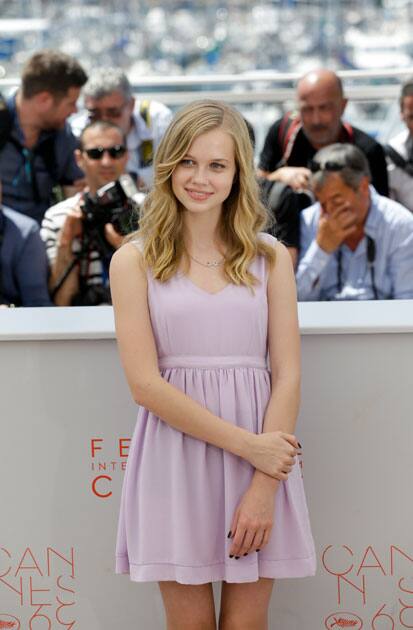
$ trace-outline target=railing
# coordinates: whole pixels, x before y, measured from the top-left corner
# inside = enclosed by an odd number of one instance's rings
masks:
[[[155,97],[169,105],[182,105],[199,93],[204,97],[222,98],[234,103],[240,103],[281,102],[294,99],[295,91],[294,83],[301,77],[296,73],[280,73],[272,71],[259,71],[236,75],[193,75],[164,77],[160,76],[155,76],[132,78],[131,82],[135,92],[145,97]],[[411,69],[374,71],[340,71],[336,72],[344,82],[346,94],[350,100],[363,101],[376,101],[397,98],[399,91],[399,84],[403,77],[413,74],[413,66]],[[20,79],[14,78],[4,79],[0,80],[0,89],[17,87]],[[374,84],[369,85],[373,80]]]
[[[175,109],[196,98],[210,98],[221,99],[238,106],[255,128],[257,152],[262,145],[267,128],[280,114],[283,110],[294,108],[295,92],[295,84],[300,75],[296,73],[281,73],[269,70],[252,72],[237,75],[169,76],[129,77],[135,94],[142,98],[156,99]],[[350,105],[346,112],[346,119],[383,141],[387,141],[399,124],[399,117],[397,104],[401,80],[413,73],[413,69],[372,71],[354,70],[336,72],[342,79]],[[19,78],[2,78],[0,82],[0,91],[6,92],[18,86]],[[376,104],[380,106],[380,116],[376,119],[369,113],[361,111],[359,106]]]

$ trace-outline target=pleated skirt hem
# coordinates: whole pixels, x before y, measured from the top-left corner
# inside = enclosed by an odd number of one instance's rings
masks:
[[[218,581],[224,581],[230,583],[243,583],[254,582],[261,578],[300,578],[314,575],[316,571],[316,559],[314,555],[305,558],[278,560],[264,560],[244,557],[239,560],[231,559],[228,564],[221,562],[204,566],[186,566],[169,563],[135,564],[130,563],[127,556],[116,556],[116,574],[129,574],[132,581],[138,582],[173,581],[183,584],[201,584]]]

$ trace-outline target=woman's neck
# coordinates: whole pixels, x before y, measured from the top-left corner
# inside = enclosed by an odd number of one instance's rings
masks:
[[[220,215],[213,217],[209,214],[201,215],[196,215],[187,213],[184,222],[184,239],[186,247],[190,250],[204,251],[207,252],[216,250],[221,251],[223,245],[219,234]]]

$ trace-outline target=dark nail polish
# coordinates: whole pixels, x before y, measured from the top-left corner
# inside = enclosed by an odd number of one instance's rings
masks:
[[[230,530],[228,534],[227,538],[231,538],[232,533],[231,530]]]
[[[298,446],[301,450],[302,448],[302,447],[300,443],[298,441],[297,444],[298,442]]]
[[[234,556],[232,555],[228,555],[230,556],[228,557],[232,559]]]
[[[258,553],[260,550],[261,549],[257,549],[256,552]]]
[[[244,556],[247,556],[248,554],[249,553],[244,553]]]
[[[235,556],[235,559],[239,559],[240,557],[239,556]]]

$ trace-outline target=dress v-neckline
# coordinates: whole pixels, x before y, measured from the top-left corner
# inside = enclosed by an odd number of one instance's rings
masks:
[[[204,289],[198,285],[187,275],[183,273],[182,272],[181,277],[187,280],[191,286],[203,294],[205,294],[211,296],[215,296],[219,295],[224,292],[227,288],[231,286],[232,284],[233,283],[229,282],[222,287],[222,288],[217,291],[213,292],[208,291]]]

